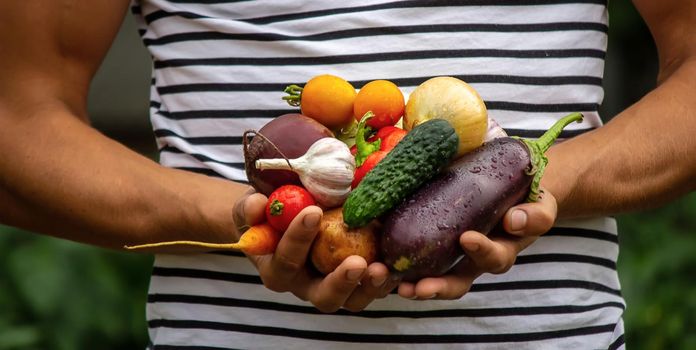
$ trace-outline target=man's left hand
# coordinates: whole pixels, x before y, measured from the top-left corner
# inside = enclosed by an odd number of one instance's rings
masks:
[[[539,201],[532,203],[524,203],[513,207],[506,212],[502,222],[505,232],[495,232],[487,236],[475,231],[464,232],[460,237],[460,243],[465,253],[465,257],[447,274],[439,277],[431,277],[422,279],[414,283],[403,282],[399,285],[398,292],[400,296],[409,299],[425,300],[430,299],[459,299],[468,292],[474,280],[485,273],[501,274],[507,272],[513,265],[518,254],[551,228],[556,220],[557,212],[557,204],[555,198],[547,191],[542,190]]]

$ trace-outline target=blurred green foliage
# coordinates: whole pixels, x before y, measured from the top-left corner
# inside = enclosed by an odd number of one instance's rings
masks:
[[[120,253],[44,236],[40,236],[5,226],[0,226],[0,349],[47,349],[64,350],[87,349],[144,349],[147,340],[145,316],[145,304],[152,258],[146,255]]]
[[[627,306],[624,318],[626,329],[626,340],[629,349],[696,349],[696,279],[693,274],[696,269],[696,192],[661,208],[640,213],[618,216],[621,250],[618,263],[618,269]],[[609,2],[610,23],[609,44],[604,82],[606,97],[601,109],[602,114],[607,120],[639,99],[654,86],[657,72],[657,58],[654,44],[647,27],[629,0],[613,0]]]
[[[49,349],[62,350],[85,349],[143,349],[147,342],[147,329],[145,319],[145,303],[152,260],[150,256],[115,252],[29,233],[5,226],[0,226],[0,350],[19,349]],[[643,213],[619,216],[621,252],[618,267],[628,307],[625,316],[627,342],[630,349],[696,349],[696,280],[692,272],[696,269],[696,192],[661,208]],[[608,119],[633,102],[654,86],[656,67],[656,55],[647,29],[628,0],[611,0],[610,5],[610,41],[605,84],[607,96],[601,112]],[[117,138],[143,144],[143,140],[134,140],[126,135],[111,135]]]
[[[619,217],[620,239],[620,256],[618,266],[624,296],[628,305],[624,319],[627,327],[626,336],[628,347],[632,349],[696,349],[696,279],[693,272],[696,268],[696,193],[693,193],[665,207],[639,214],[625,215]]]

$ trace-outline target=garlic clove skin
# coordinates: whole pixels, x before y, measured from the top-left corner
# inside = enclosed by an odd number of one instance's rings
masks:
[[[297,160],[305,162],[305,171],[299,174],[301,181],[319,204],[329,208],[341,205],[345,200],[350,192],[355,168],[355,160],[346,144],[339,140],[334,138],[323,138],[314,143],[305,155]]]
[[[354,164],[351,166],[333,161],[336,166],[329,168],[324,168],[320,171],[311,171],[299,177],[301,181],[319,204],[328,208],[339,206],[346,200],[351,190],[350,185],[346,186],[349,178],[352,183],[353,175]],[[330,164],[328,160],[325,164]]]

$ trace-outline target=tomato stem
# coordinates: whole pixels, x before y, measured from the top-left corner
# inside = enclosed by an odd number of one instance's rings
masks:
[[[283,211],[284,205],[283,203],[276,199],[271,203],[270,208],[270,214],[274,216],[277,216],[282,215]]]
[[[283,91],[289,95],[281,98],[286,101],[290,105],[295,107],[299,107],[301,103],[301,95],[303,88],[295,84],[287,86]]]

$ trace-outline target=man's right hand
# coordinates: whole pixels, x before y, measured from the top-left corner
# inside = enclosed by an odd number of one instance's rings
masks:
[[[317,234],[323,211],[317,206],[310,206],[300,212],[283,235],[274,254],[249,257],[256,267],[264,284],[268,289],[278,292],[291,292],[300,299],[311,302],[321,312],[333,312],[341,308],[351,311],[360,311],[375,299],[384,297],[399,283],[388,278],[388,269],[384,264],[378,263],[367,264],[364,258],[357,256],[348,257],[332,272],[325,276],[321,276],[306,265],[312,243]],[[264,211],[267,199],[263,194],[251,194],[240,199],[235,208],[235,221],[238,227],[260,223],[264,220]]]

